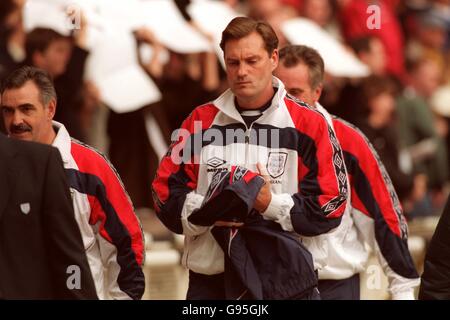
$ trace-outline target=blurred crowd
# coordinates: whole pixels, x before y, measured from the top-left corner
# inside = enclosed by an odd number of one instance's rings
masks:
[[[357,56],[371,70],[367,78],[343,78],[327,74],[321,104],[330,112],[358,126],[372,142],[386,168],[401,199],[408,218],[439,214],[449,190],[450,111],[450,0],[272,0],[223,0],[237,13],[269,22],[275,29],[280,40],[280,48],[289,43],[282,31],[282,23],[300,16],[312,20]],[[147,44],[153,49],[150,60],[139,55],[140,65],[157,86],[162,95],[161,100],[132,112],[116,113],[106,106],[96,85],[85,78],[85,65],[90,53],[86,40],[86,20],[82,15],[80,28],[74,30],[70,36],[59,34],[56,30],[40,27],[25,32],[22,13],[26,0],[1,0],[0,5],[0,80],[23,63],[44,69],[53,77],[58,97],[58,105],[55,120],[64,123],[73,137],[104,149],[119,172],[136,207],[152,207],[150,186],[162,151],[170,142],[171,135],[195,107],[211,100],[227,89],[226,75],[215,51],[186,54],[174,51],[162,45],[157,32],[146,27],[133,30],[137,48]],[[177,7],[187,21],[207,39],[212,42],[212,36],[189,16],[189,0],[175,0]],[[380,12],[380,28],[369,28],[367,23],[370,5],[376,5]],[[106,130],[102,134],[109,143],[97,146],[99,121],[105,121]],[[152,142],[152,128],[156,126],[163,141],[159,143]],[[98,115],[107,110],[106,120]]]

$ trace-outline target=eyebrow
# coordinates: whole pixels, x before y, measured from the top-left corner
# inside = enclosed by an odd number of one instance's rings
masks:
[[[33,104],[29,103],[25,103],[20,105],[16,108],[32,107],[34,108],[35,106]],[[1,109],[2,108],[14,109],[15,108],[7,105],[1,105]]]
[[[245,57],[244,60],[256,59],[260,57],[260,55],[250,55],[252,56]],[[233,57],[229,57],[225,59],[228,61],[230,60],[231,61],[239,60],[241,59]]]
[[[33,107],[35,107],[33,104],[29,103],[24,103],[26,104],[22,104],[18,106],[18,108],[31,107],[35,108]]]

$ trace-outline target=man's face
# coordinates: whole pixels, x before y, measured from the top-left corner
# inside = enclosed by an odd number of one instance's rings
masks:
[[[391,119],[394,111],[395,111],[395,100],[391,93],[382,93],[377,96],[372,98],[368,101],[369,107],[372,114],[376,114],[379,119],[383,119],[384,123],[388,123]]]
[[[272,91],[272,73],[278,63],[278,52],[276,49],[270,56],[266,50],[262,38],[258,33],[254,32],[247,36],[237,40],[229,40],[225,45],[224,56],[225,60],[228,83],[231,89],[236,96],[239,102],[245,102],[249,104],[253,102],[256,104],[260,102],[261,98],[265,99],[268,94],[270,95]],[[261,101],[261,105],[254,107],[258,107],[268,101]]]
[[[53,41],[44,52],[40,53],[40,52],[35,53],[34,60],[34,64],[38,67],[45,70],[55,78],[59,76],[65,72],[68,63],[71,56],[72,48],[72,43],[67,39],[64,38]]]
[[[303,101],[312,106],[319,100],[321,93],[323,87],[319,86],[315,89],[311,88],[310,79],[308,68],[304,63],[300,63],[293,67],[285,67],[281,62],[274,73],[284,84],[287,92],[298,99]]]
[[[304,15],[318,24],[323,27],[328,23],[332,14],[332,9],[330,4],[328,0],[306,0],[304,3]]]
[[[435,92],[439,86],[441,81],[441,71],[438,66],[434,61],[427,61],[420,66],[413,75],[415,85],[418,90],[420,94],[427,98],[431,96]]]
[[[1,109],[3,116],[5,127],[10,136],[18,139],[43,143],[47,143],[46,138],[49,134],[48,130],[52,130],[52,119],[54,115],[55,107],[55,101],[50,102],[48,106],[44,106],[40,98],[39,90],[33,81],[27,81],[23,86],[17,89],[9,89],[4,92],[1,97]]]
[[[373,75],[384,75],[386,70],[386,56],[383,43],[377,38],[373,38],[370,42],[369,47],[369,52],[364,52],[360,53],[359,57],[361,61],[368,65]]]

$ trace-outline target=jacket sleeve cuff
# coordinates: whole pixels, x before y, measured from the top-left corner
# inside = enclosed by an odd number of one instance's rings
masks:
[[[400,292],[392,293],[392,300],[415,300],[414,291],[413,289],[409,290]]]
[[[280,224],[283,229],[287,231],[293,231],[293,229],[290,212],[294,204],[292,197],[288,194],[272,194],[272,198],[270,203],[266,210],[262,214],[264,218],[268,220],[272,220]]]
[[[193,211],[201,207],[204,198],[202,195],[198,194],[194,191],[187,194],[186,199],[184,203],[181,215],[181,220],[183,228],[183,234],[190,236],[196,236],[201,234],[207,231],[210,227],[195,225],[188,221],[188,217],[193,213]]]

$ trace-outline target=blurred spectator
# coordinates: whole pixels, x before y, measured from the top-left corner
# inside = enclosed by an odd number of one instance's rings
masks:
[[[247,15],[257,20],[266,20],[272,15],[283,7],[282,1],[278,0],[247,0],[248,11]]]
[[[410,77],[410,84],[405,90],[403,94],[398,101],[399,130],[402,147],[407,148],[410,152],[415,167],[421,172],[427,175],[430,187],[437,190],[441,190],[447,179],[448,174],[447,170],[448,162],[443,137],[439,135],[436,129],[435,117],[429,105],[429,99],[440,85],[441,77],[441,71],[435,61],[423,59],[411,65],[409,73]]]
[[[304,0],[281,0],[282,3],[286,5],[290,6],[296,10],[298,12],[300,12],[302,8]]]
[[[215,90],[218,89],[219,82],[218,79],[211,79],[207,77],[212,68],[218,68],[215,53],[206,53],[185,55],[174,52],[169,52],[169,61],[163,67],[163,73],[160,79],[158,79],[157,83],[163,95],[162,104],[167,115],[171,128],[174,130],[178,128],[183,120],[189,115],[196,105],[201,105],[213,99],[217,94]],[[215,81],[215,85],[210,85],[209,80]],[[216,77],[219,77],[217,71],[212,71]]]
[[[168,126],[165,112],[162,108],[161,103],[155,103],[150,105],[144,106],[135,111],[124,113],[117,113],[112,110],[109,111],[107,122],[107,134],[109,138],[109,146],[108,153],[113,164],[121,175],[125,186],[136,208],[152,208],[153,204],[150,197],[151,191],[149,183],[153,178],[160,160],[158,153],[152,146],[147,128],[147,118],[152,117],[157,125],[157,130],[161,131],[164,138],[168,138],[163,142],[168,144],[170,136],[170,129]],[[163,70],[160,61],[160,53],[165,49],[154,40],[153,34],[149,31],[145,29],[141,29],[134,32],[138,48],[143,42],[151,43],[153,52],[150,61],[144,63],[139,54],[138,55],[139,61],[144,70],[153,77],[161,77]]]
[[[303,3],[302,14],[307,18],[315,22],[335,38],[341,40],[342,38],[339,26],[335,18],[336,9],[334,1],[329,0],[304,0]]]
[[[288,42],[281,30],[282,23],[287,20],[294,18],[298,15],[298,11],[296,8],[289,4],[284,3],[282,0],[247,0],[248,8],[248,16],[253,18],[257,20],[262,20],[267,22],[271,25],[275,32],[279,40],[279,46],[280,48],[288,44]]]
[[[437,130],[441,136],[445,137],[446,141],[447,151],[447,157],[450,157],[450,134],[449,136],[450,128],[450,85],[447,85],[440,88],[434,92],[430,100],[430,105],[432,109],[438,118],[438,123]],[[450,174],[450,161],[447,161],[448,167],[448,171]]]
[[[404,39],[398,18],[395,15],[394,8],[394,4],[387,0],[370,1],[368,0],[347,0],[338,2],[340,9],[340,19],[344,36],[347,41],[363,36],[371,35],[376,36],[383,42],[386,54],[390,58],[387,62],[387,71],[402,80],[404,73],[404,58],[403,54],[404,43]],[[369,14],[367,10],[370,5],[375,5],[379,10],[379,16],[373,13]],[[375,17],[380,19],[378,29],[376,23],[372,26],[370,23]]]
[[[18,62],[22,60],[24,55],[23,48],[24,33],[23,33],[21,12],[23,4],[23,0],[2,0],[0,3],[0,81],[13,70],[17,67]]]
[[[389,78],[376,76],[371,76],[365,80],[362,86],[362,96],[365,103],[361,106],[365,109],[366,117],[360,118],[357,122],[358,127],[363,131],[372,143],[378,153],[390,176],[400,199],[403,200],[409,196],[412,191],[413,185],[413,180],[412,176],[406,175],[400,170],[399,163],[399,151],[398,147],[399,141],[397,134],[396,125],[394,118],[395,107],[394,85]]]
[[[55,120],[64,124],[75,139],[85,141],[85,134],[82,130],[80,116],[81,109],[83,105],[83,97],[82,93],[85,64],[89,53],[86,49],[86,31],[84,18],[82,22],[80,29],[75,31],[73,37],[66,37],[51,29],[43,28],[36,28],[27,34],[26,43],[26,59],[25,64],[34,66],[42,69],[48,72],[53,79],[58,97],[58,108],[55,116]]]
[[[415,16],[415,29],[413,29],[412,38],[409,40],[406,54],[408,59],[414,61],[420,59],[426,59],[433,60],[438,65],[439,69],[448,71],[450,58],[449,52],[445,52],[445,48],[447,33],[445,20],[432,10],[428,10]]]
[[[362,79],[354,78],[346,81],[339,95],[338,101],[330,108],[331,112],[352,123],[358,122],[356,121],[363,116],[363,109],[358,106],[364,105],[364,99],[362,96]],[[384,76],[386,72],[386,58],[383,44],[376,36],[362,36],[351,41],[350,44],[356,55],[363,63],[367,65],[372,75],[380,76]]]
[[[23,59],[25,54],[23,49],[24,45],[24,33],[22,25],[22,16],[21,11],[24,4],[24,0],[2,0],[0,3],[0,83],[10,72],[14,70]],[[0,113],[0,133],[6,133],[2,119],[2,115]]]
[[[207,52],[196,54],[182,54],[168,50],[160,43],[155,35],[148,29],[143,28],[136,31],[135,35],[141,43],[146,43],[152,46],[153,50],[153,55],[150,61],[146,63],[141,62],[144,68],[157,84],[163,96],[161,104],[172,131],[180,127],[182,122],[196,106],[206,103],[217,95],[220,83],[219,79],[218,62],[215,52]],[[161,55],[163,51],[167,51],[169,55],[167,63],[163,63],[161,59]]]
[[[385,75],[387,66],[387,62],[384,45],[376,36],[365,36],[353,39],[350,43],[350,45],[359,59],[365,64],[369,67],[371,74],[379,76]]]

